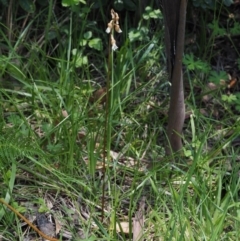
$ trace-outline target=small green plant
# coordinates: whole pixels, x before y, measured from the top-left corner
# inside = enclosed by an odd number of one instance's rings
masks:
[[[80,47],[80,51],[76,48],[72,49],[73,62],[76,68],[82,67],[85,65],[86,67],[89,63],[88,58],[88,56],[84,54],[84,50],[87,46],[98,51],[102,51],[103,47],[102,44],[102,40],[99,38],[92,38],[93,34],[92,31],[87,31],[87,32],[83,34],[83,38],[79,40],[81,41],[79,43]]]
[[[200,71],[206,74],[208,74],[210,70],[210,67],[208,63],[203,61],[199,59],[196,59],[192,53],[188,54],[187,54],[184,56],[183,63],[187,68],[190,71]]]
[[[234,107],[237,111],[240,111],[240,94],[238,93],[234,93],[236,94],[230,94],[228,95],[224,94],[223,93],[221,97],[222,101],[229,105]]]
[[[150,33],[149,22],[146,26],[146,24],[142,24],[143,20],[147,20],[148,21],[152,19],[158,19],[158,20],[163,18],[161,11],[158,9],[153,9],[149,6],[147,7],[146,7],[145,11],[143,14],[142,18],[139,23],[137,29],[131,29],[128,33],[128,35],[130,42],[140,41],[146,43],[150,41],[150,40],[149,31]]]
[[[217,20],[213,20],[213,22],[208,24],[208,26],[212,31],[212,35],[213,37],[217,37],[224,36],[226,33],[226,29],[224,28],[219,27],[219,21]]]
[[[95,49],[99,51],[102,51],[103,47],[102,46],[102,40],[99,38],[92,38],[93,34],[92,31],[87,31],[85,34],[84,32],[83,39],[81,39],[79,44],[81,45],[79,46],[83,46],[82,47],[87,45],[91,48]]]
[[[221,81],[226,81],[228,78],[228,76],[226,72],[224,71],[211,71],[209,77],[209,81],[214,83],[218,85],[221,84]]]

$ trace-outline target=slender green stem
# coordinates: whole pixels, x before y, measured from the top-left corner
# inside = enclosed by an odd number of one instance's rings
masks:
[[[105,187],[106,167],[106,157],[108,161],[109,159],[110,142],[111,134],[110,118],[111,112],[111,99],[110,90],[111,86],[110,81],[110,77],[112,73],[112,60],[111,41],[111,35],[109,35],[108,57],[108,61],[107,80],[106,96],[105,121],[104,132],[103,151],[103,176],[102,195],[102,222],[104,218],[104,209],[105,191]],[[107,151],[107,155],[106,155],[106,151]]]

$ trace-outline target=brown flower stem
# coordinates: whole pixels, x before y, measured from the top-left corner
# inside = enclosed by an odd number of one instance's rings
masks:
[[[110,85],[111,65],[112,58],[111,49],[111,33],[109,36],[108,56],[108,63],[107,78],[106,83],[107,81],[106,92],[106,97],[105,116],[105,123],[104,132],[103,151],[103,174],[102,181],[103,179],[102,188],[102,221],[104,220],[105,192],[105,187],[106,167],[106,156],[108,160],[108,141],[109,121],[109,113],[111,106],[110,89]],[[106,154],[107,152],[107,156]]]

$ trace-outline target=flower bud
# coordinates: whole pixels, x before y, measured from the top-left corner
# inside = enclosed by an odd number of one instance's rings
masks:
[[[119,48],[118,47],[116,44],[116,41],[113,36],[112,34],[111,37],[111,42],[113,52],[114,51]]]
[[[121,33],[123,31],[119,28],[121,27],[117,24],[115,24],[115,30],[117,33]]]
[[[108,26],[106,30],[107,33],[110,33],[113,27],[113,20],[111,20],[108,24]]]
[[[111,15],[113,21],[115,18],[115,12],[112,8],[111,11]]]

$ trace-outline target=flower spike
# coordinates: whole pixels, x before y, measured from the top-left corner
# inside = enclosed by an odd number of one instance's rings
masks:
[[[111,34],[110,38],[110,42],[112,47],[112,50],[114,51],[119,47],[116,45],[116,41],[114,37],[114,29],[117,33],[121,33],[122,31],[119,25],[119,17],[118,13],[116,13],[112,8],[111,10],[111,14],[112,20],[108,23],[106,31],[106,33]]]

